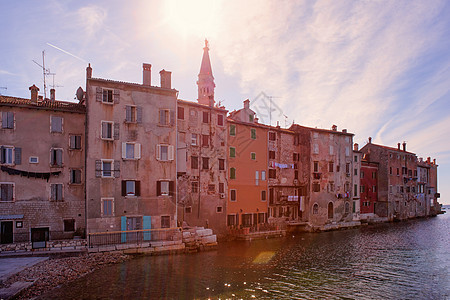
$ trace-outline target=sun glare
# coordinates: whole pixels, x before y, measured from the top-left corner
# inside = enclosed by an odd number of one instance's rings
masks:
[[[218,36],[218,31],[220,19],[219,14],[221,4],[220,1],[202,0],[185,1],[177,0],[171,0],[166,2],[167,21],[171,27],[185,38],[189,36],[206,37],[210,38]]]

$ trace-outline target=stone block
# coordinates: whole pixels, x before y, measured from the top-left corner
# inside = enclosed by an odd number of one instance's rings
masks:
[[[198,236],[205,236],[212,235],[213,233],[211,229],[200,229],[202,230],[197,230],[196,233]]]
[[[183,231],[182,237],[184,238],[182,239],[186,239],[191,237],[192,235],[192,233],[188,231]]]
[[[154,247],[161,247],[165,244],[161,241],[157,241],[155,242],[151,242],[151,246]]]
[[[203,236],[201,240],[202,245],[203,244],[214,243],[217,241],[216,235],[211,235],[207,236]]]
[[[100,252],[109,252],[117,250],[115,248],[115,246],[100,246],[99,249]]]
[[[99,252],[99,248],[98,247],[94,247],[92,248],[88,248],[88,253],[94,253]]]

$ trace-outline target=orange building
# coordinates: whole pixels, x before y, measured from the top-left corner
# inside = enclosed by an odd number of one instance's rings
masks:
[[[227,219],[227,225],[229,229],[242,228],[250,228],[251,231],[257,231],[263,228],[267,222],[268,200],[267,159],[267,144],[268,126],[259,123],[255,116],[255,112],[249,108],[249,100],[245,100],[243,109],[231,112],[228,121],[228,165],[229,169],[228,184]]]

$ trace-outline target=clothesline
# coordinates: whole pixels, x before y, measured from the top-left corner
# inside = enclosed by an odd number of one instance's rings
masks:
[[[41,178],[44,179],[49,180],[50,176],[60,176],[58,175],[62,172],[61,171],[49,172],[32,172],[19,170],[11,168],[5,166],[1,166],[1,171],[6,172],[10,175],[19,175],[23,177]]]

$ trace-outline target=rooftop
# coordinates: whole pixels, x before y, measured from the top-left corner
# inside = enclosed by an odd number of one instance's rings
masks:
[[[41,101],[34,102],[29,99],[0,95],[0,106],[11,106],[27,108],[36,109],[63,111],[85,113],[86,110],[84,105],[82,104],[72,102],[56,100],[52,101],[49,99],[45,99]]]

